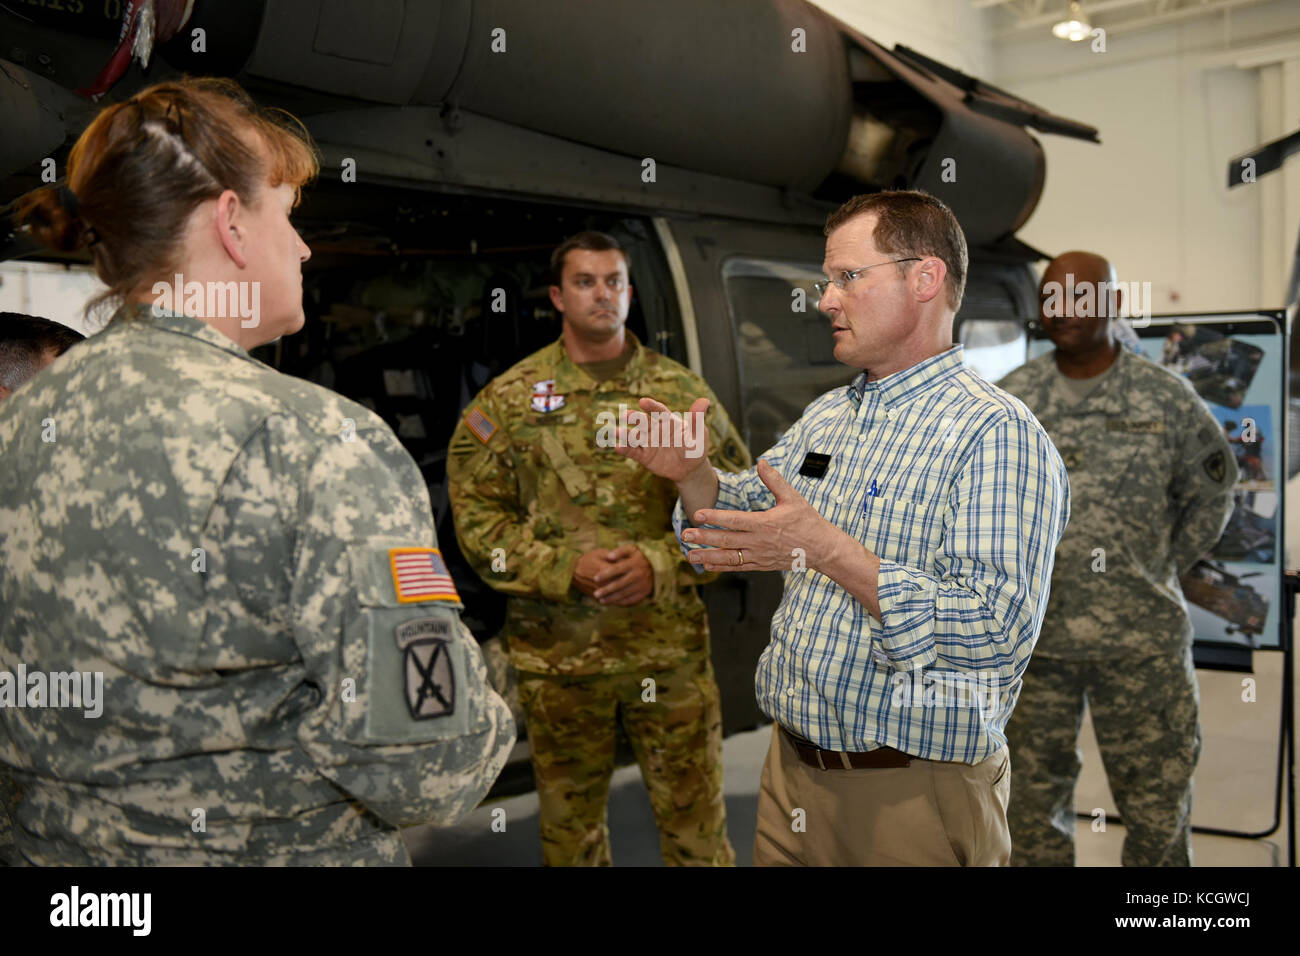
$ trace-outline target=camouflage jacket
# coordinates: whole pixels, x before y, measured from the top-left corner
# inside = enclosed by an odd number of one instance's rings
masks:
[[[1229,445],[1212,413],[1185,379],[1121,347],[1112,372],[1076,406],[1063,402],[1052,382],[1058,373],[1053,352],[1039,357],[1007,375],[998,385],[1024,401],[1048,432],[1064,460],[1070,481],[1072,517],[1057,550],[1049,604],[1035,654],[1051,658],[1096,659],[1155,653],[1178,648],[1191,640],[1192,628],[1178,578],[1214,546],[1230,515],[1237,470]]]
[[[155,314],[146,306],[119,313],[105,330],[68,352],[0,406],[0,672],[103,673],[102,713],[62,707],[0,707],[0,763],[15,769],[25,793],[16,813],[17,849],[37,864],[278,864],[409,863],[397,826],[457,820],[483,798],[507,758],[516,732],[506,704],[489,687],[477,644],[459,620],[454,591],[441,593],[430,501],[418,469],[388,427],[367,409],[311,383],[276,373],[201,320]]]
[[[676,362],[645,347],[629,332],[634,354],[618,377],[599,383],[570,360],[560,340],[526,358],[490,382],[466,408],[450,443],[448,469],[450,495],[458,539],[466,558],[488,585],[510,596],[504,630],[517,669],[537,673],[580,675],[669,668],[708,653],[707,616],[695,587],[704,581],[684,559],[670,523],[677,487],[620,455],[600,438],[602,424],[618,418],[620,404],[637,413],[641,396],[652,396],[676,411],[685,411],[696,397],[708,397],[709,456],[717,467],[736,472],[750,466],[749,453],[722,406],[703,380]],[[583,552],[635,542],[654,569],[654,592],[644,603],[630,607],[602,606],[570,585],[574,568]]]

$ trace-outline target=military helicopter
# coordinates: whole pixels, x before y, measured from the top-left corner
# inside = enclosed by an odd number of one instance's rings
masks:
[[[1252,506],[1255,492],[1238,492],[1235,498],[1233,510],[1221,536],[1213,551],[1214,557],[1227,561],[1249,561],[1272,564],[1276,542],[1271,520],[1257,513]]]
[[[853,194],[899,187],[924,188],[950,204],[966,231],[971,257],[965,300],[954,329],[973,365],[991,379],[1024,361],[1024,321],[1038,311],[1032,262],[1045,257],[1014,237],[1037,206],[1045,181],[1044,153],[1030,130],[1099,142],[1097,129],[1056,115],[903,46],[890,50],[803,0],[659,0],[652,16],[631,0],[370,0],[0,0],[0,202],[7,202],[63,169],[67,149],[101,102],[123,99],[144,86],[182,73],[232,76],[262,102],[299,116],[320,146],[323,174],[295,218],[314,255],[304,272],[307,330],[258,353],[275,368],[320,382],[368,405],[389,421],[423,469],[437,513],[439,535],[476,635],[490,639],[501,621],[502,604],[457,555],[445,488],[445,447],[460,411],[487,379],[560,334],[546,295],[548,253],[566,236],[588,227],[614,233],[629,251],[635,293],[628,327],[641,339],[708,379],[756,455],[767,449],[813,397],[853,377],[831,357],[830,334],[809,286],[821,275],[825,215]],[[705,589],[727,735],[759,724],[752,675],[782,589],[775,575],[731,575]],[[0,231],[0,259],[33,254],[21,237]]]
[[[1229,622],[1224,632],[1229,635],[1239,632],[1243,637],[1252,638],[1262,634],[1266,622],[1268,607],[1267,601],[1256,589],[1242,582],[1263,572],[1234,575],[1221,563],[1201,560],[1179,581],[1186,600]]]

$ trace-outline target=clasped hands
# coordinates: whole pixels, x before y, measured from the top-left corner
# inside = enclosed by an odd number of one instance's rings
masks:
[[[583,554],[574,567],[572,584],[582,593],[592,597],[603,605],[634,606],[652,595],[654,588],[653,566],[635,544],[625,543],[614,549],[596,549]]]

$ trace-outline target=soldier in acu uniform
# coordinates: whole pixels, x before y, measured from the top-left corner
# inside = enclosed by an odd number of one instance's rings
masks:
[[[190,81],[153,87],[100,113],[72,150],[67,186],[40,190],[23,200],[19,215],[34,236],[63,251],[89,240],[97,271],[121,306],[104,331],[83,343],[0,407],[0,677],[18,672],[103,674],[98,716],[84,698],[73,708],[8,702],[0,710],[0,757],[26,789],[14,818],[21,859],[33,864],[410,864],[398,826],[455,820],[479,803],[507,758],[515,729],[504,702],[488,687],[477,645],[459,620],[457,596],[438,554],[427,491],[416,466],[386,424],[360,405],[264,366],[246,351],[302,328],[301,263],[311,254],[287,218],[300,186],[316,171],[312,147],[281,120],[261,112],[231,83]],[[202,292],[166,307],[153,294],[177,272],[185,283],[256,283],[260,309],[233,314]]]
[[[750,456],[722,407],[697,375],[643,345],[624,327],[630,299],[626,256],[612,236],[584,232],[560,245],[553,257],[552,301],[563,314],[563,336],[494,379],[470,403],[451,440],[448,471],[456,529],[464,555],[488,584],[510,596],[504,633],[519,680],[540,803],[543,855],[546,865],[609,865],[610,857],[606,805],[619,717],[634,747],[657,819],[664,860],[671,864],[730,864],[735,858],[726,834],[722,784],[720,701],[711,666],[706,610],[695,588],[703,579],[684,560],[670,525],[676,490],[615,452],[622,404],[635,431],[639,395],[654,394],[679,411],[701,394],[709,396],[709,447],[722,449],[722,468],[742,470]]]
[[[1042,318],[1056,349],[1010,373],[997,384],[1018,397],[1034,412],[1060,451],[1069,475],[1073,516],[1057,551],[1048,610],[1007,734],[1014,762],[1009,813],[1014,865],[1074,865],[1074,790],[1081,763],[1076,743],[1086,699],[1111,788],[1126,830],[1122,863],[1135,866],[1189,865],[1192,778],[1201,747],[1197,688],[1191,656],[1192,627],[1178,580],[1217,540],[1231,512],[1231,489],[1236,476],[1230,448],[1212,414],[1186,380],[1119,346],[1114,337],[1115,273],[1106,259],[1087,253],[1068,253],[1052,261],[1042,279]]]

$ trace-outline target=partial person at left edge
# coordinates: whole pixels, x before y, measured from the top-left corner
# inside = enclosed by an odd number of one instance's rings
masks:
[[[46,318],[13,312],[2,312],[0,316],[0,400],[6,399],[75,344],[85,338],[79,332]],[[20,797],[16,782],[5,766],[0,763],[0,867],[18,862],[12,834],[11,815]]]
[[[0,400],[6,399],[19,387],[27,382],[39,371],[50,365],[76,343],[84,340],[84,336],[75,330],[46,318],[14,312],[0,312]]]
[[[489,686],[478,646],[459,618],[460,603],[438,549],[427,490],[416,465],[388,427],[368,410],[316,385],[276,373],[247,352],[304,326],[301,267],[311,253],[288,218],[301,188],[318,169],[314,150],[296,119],[258,108],[236,84],[218,79],[158,84],[101,111],[70,151],[67,185],[34,191],[18,203],[19,226],[49,247],[68,252],[86,246],[117,310],[107,326],[0,406],[0,759],[24,790],[12,818],[17,853],[30,864],[410,864],[399,826],[455,821],[477,806],[504,765],[516,734],[507,706]],[[158,294],[179,274],[185,296]]]

